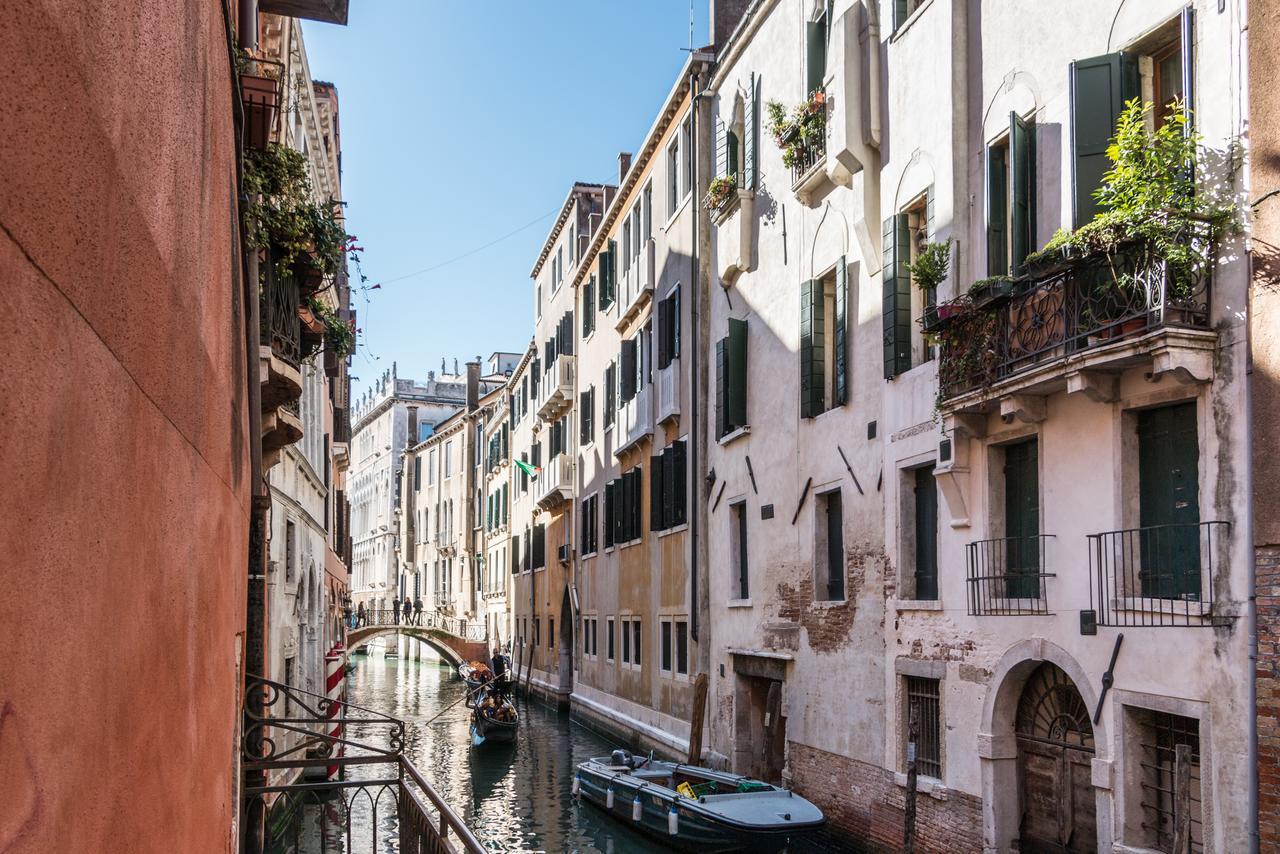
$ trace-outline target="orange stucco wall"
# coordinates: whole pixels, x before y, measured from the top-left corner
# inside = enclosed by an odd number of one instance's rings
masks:
[[[243,315],[234,239],[235,169],[232,86],[222,4],[206,0],[19,0],[6,4],[0,35],[0,268],[0,424],[0,591],[0,621],[7,639],[0,665],[0,852],[118,851],[233,851],[237,652],[243,625],[250,486]]]

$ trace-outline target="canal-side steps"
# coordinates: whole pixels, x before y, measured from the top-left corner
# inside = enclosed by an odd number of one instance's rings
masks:
[[[247,681],[241,751],[246,783],[242,791],[242,815],[250,827],[265,827],[260,851],[383,852],[390,841],[401,854],[483,854],[486,850],[471,830],[405,755],[405,722],[362,707],[252,675]]]

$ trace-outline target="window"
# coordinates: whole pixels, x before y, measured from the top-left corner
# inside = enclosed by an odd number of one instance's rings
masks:
[[[692,117],[687,115],[681,125],[680,134],[680,148],[682,156],[681,197],[687,196],[692,191],[693,177],[694,147],[692,133]]]
[[[642,240],[646,242],[652,237],[652,181],[645,185],[642,196],[643,210],[643,219],[641,231]]]
[[[683,525],[687,520],[687,454],[685,441],[678,439],[660,453],[651,457],[650,482],[650,531],[660,531]]]
[[[622,341],[619,359],[619,406],[631,401],[638,392],[641,380],[641,336],[638,332],[632,339]]]
[[[1139,552],[1137,574],[1142,597],[1199,601],[1202,597],[1199,492],[1199,452],[1196,402],[1189,401],[1137,412],[1139,539],[1134,544]]]
[[[848,382],[847,309],[848,300],[847,266],[842,255],[833,273],[826,277],[803,282],[801,289],[800,331],[801,407],[802,417],[812,418],[829,409],[846,403]]]
[[[616,545],[623,545],[639,539],[642,534],[641,512],[642,490],[642,470],[639,465],[605,485],[605,524],[606,548]]]
[[[828,15],[824,7],[816,19],[807,23],[806,28],[806,97],[823,87],[826,74],[826,59],[829,25]]]
[[[615,621],[614,617],[608,617],[606,621],[606,631],[607,661],[612,662],[615,658]]]
[[[683,675],[688,675],[688,622],[683,620],[676,620],[674,624],[676,640],[675,659],[676,674]]]
[[[624,665],[629,665],[631,661],[631,643],[630,618],[624,616],[619,619],[621,626],[621,660]]]
[[[591,444],[594,440],[594,387],[590,387],[580,394],[579,409],[580,444],[585,445]]]
[[[840,489],[818,494],[816,502],[816,529],[814,556],[815,566],[815,599],[822,601],[840,601],[845,599],[845,568],[844,563],[842,498]]]
[[[641,642],[642,634],[640,617],[625,617],[619,617],[621,636],[621,660],[623,664],[634,669],[639,669],[641,662]]]
[[[883,299],[884,377],[889,380],[932,357],[932,350],[926,343],[919,325],[915,321],[937,302],[935,291],[925,291],[915,286],[909,268],[926,245],[934,239],[934,193],[931,187],[906,205],[901,212],[885,220],[883,234]]]
[[[678,208],[681,197],[679,190],[679,177],[680,163],[679,140],[677,139],[668,146],[666,167],[667,175],[667,191],[668,199],[667,214],[668,218],[673,216]]]
[[[569,228],[567,241],[569,261],[571,265],[576,264],[577,258],[577,243],[575,234],[576,224],[571,224]]]
[[[533,619],[533,646],[539,646],[541,642],[540,627],[540,617],[535,616]]]
[[[920,600],[936,600],[938,596],[937,562],[938,556],[937,524],[938,520],[937,489],[934,476],[934,467],[931,465],[915,469],[913,474],[914,488],[914,598]]]
[[[641,620],[638,616],[631,620],[632,640],[632,664],[639,669],[641,665],[642,634],[641,625]]]
[[[545,525],[539,524],[532,527],[531,548],[531,566],[533,570],[545,568],[546,562]]]
[[[595,616],[584,618],[584,631],[583,636],[584,656],[593,659],[598,655],[597,634],[598,624],[598,620]]]
[[[603,312],[613,305],[616,295],[617,248],[616,241],[608,240],[606,249],[600,252],[598,256],[598,309]]]
[[[658,303],[658,321],[657,366],[660,370],[668,367],[680,354],[680,316],[679,289],[677,288]]]
[[[621,273],[624,277],[629,271],[631,266],[633,255],[632,224],[636,216],[634,209],[624,220],[621,228],[622,246],[622,253],[620,261]]]
[[[452,450],[453,444],[451,440],[444,444],[443,459],[444,457],[444,478],[447,479],[451,477],[453,473],[453,457]]]
[[[736,573],[736,579],[732,584],[733,598],[743,600],[750,598],[746,502],[739,502],[730,505],[730,553],[732,557],[732,565]]]
[[[746,396],[747,392],[747,321],[730,318],[728,322],[728,335],[716,343],[716,401],[717,437],[722,438],[732,432],[747,426]]]
[[[555,640],[555,621],[553,617],[548,617],[548,629],[547,648],[552,650]]]
[[[285,575],[286,581],[291,581],[295,578],[296,566],[296,526],[294,522],[286,519],[285,540],[284,546],[285,550],[284,564],[285,562]]]
[[[582,322],[582,338],[587,338],[594,332],[595,324],[595,293],[596,281],[595,276],[590,276],[583,285],[582,296],[582,308],[581,312]]]
[[[1033,438],[1003,446],[999,450],[1003,455],[1002,477],[1000,485],[1003,493],[1005,553],[1005,595],[1010,598],[1039,598],[1040,592],[1039,540],[1040,530],[1038,472],[1038,442]]]
[[[1181,747],[1187,769],[1183,778],[1189,791],[1191,851],[1203,851],[1199,725],[1198,719],[1153,710],[1128,708],[1136,750],[1135,763],[1141,773],[1141,787],[1134,786],[1134,795],[1140,800],[1141,822],[1129,822],[1129,827],[1138,837],[1135,843],[1162,851],[1174,851],[1176,804],[1179,794],[1178,755]]]
[[[541,318],[542,312],[542,293],[541,284],[537,284],[535,292],[535,306],[536,318]]]
[[[917,773],[937,779],[942,779],[940,700],[940,679],[904,675],[904,687],[905,701],[903,709],[904,757],[904,767],[911,752],[912,709],[915,709],[916,728],[914,745]]]
[[[592,494],[582,501],[581,521],[582,525],[581,540],[581,551],[584,556],[593,554],[597,551],[598,541],[598,494]]]
[[[413,488],[416,492],[421,484],[422,457],[418,454],[414,454],[413,479]]]
[[[1018,275],[1021,271],[1025,258],[1035,247],[1035,127],[1014,113],[1010,113],[1010,129],[987,147],[987,185],[986,204],[988,252],[987,271],[989,276]]]
[[[615,419],[617,382],[616,377],[616,364],[611,362],[606,369],[603,380],[604,399],[602,411],[603,415],[603,424],[605,431],[613,426]]]
[[[661,657],[661,672],[669,674],[672,670],[672,639],[672,621],[669,619],[662,619],[660,623]]]

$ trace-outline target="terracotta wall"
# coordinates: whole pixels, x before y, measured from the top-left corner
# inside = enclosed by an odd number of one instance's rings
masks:
[[[1253,210],[1253,286],[1251,292],[1250,332],[1252,365],[1249,379],[1252,393],[1254,506],[1253,515],[1257,573],[1256,583],[1259,655],[1257,670],[1258,715],[1259,825],[1261,850],[1280,850],[1280,492],[1274,487],[1280,475],[1280,432],[1275,427],[1280,414],[1280,299],[1280,193],[1258,203]],[[1250,3],[1249,36],[1249,111],[1252,181],[1251,202],[1280,188],[1280,93],[1273,83],[1280,71],[1280,8],[1264,3]]]
[[[242,632],[250,484],[242,302],[233,235],[235,174],[231,76],[222,3],[192,0],[14,0],[0,25],[0,193],[0,419],[6,432],[0,443],[0,621],[7,639],[0,674],[0,852],[86,851],[233,851],[234,751],[238,651]]]

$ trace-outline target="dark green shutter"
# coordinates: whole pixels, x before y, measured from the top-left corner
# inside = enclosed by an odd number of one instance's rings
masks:
[[[814,418],[824,410],[824,282],[819,279],[803,281],[801,289],[800,326],[800,373],[801,417]]]
[[[845,596],[845,567],[843,541],[843,527],[842,494],[837,489],[826,496],[827,572],[827,599],[834,601],[844,600]]]
[[[883,291],[882,316],[883,329],[884,377],[889,380],[911,368],[911,282],[907,264],[910,236],[907,215],[897,214],[885,220],[883,231],[883,250],[882,269]]]
[[[1006,229],[1008,218],[1008,148],[1004,145],[987,148],[987,273],[991,276],[1008,274],[1008,235]]]
[[[1125,101],[1141,95],[1136,59],[1126,53],[1120,52],[1077,61],[1071,64],[1071,94],[1073,149],[1073,225],[1077,228],[1091,220],[1100,208],[1094,196],[1111,164],[1106,152],[1115,131],[1116,120],[1123,109]]]
[[[662,455],[655,455],[650,458],[651,463],[650,478],[650,531],[659,531],[665,529],[663,506],[664,483],[663,478],[664,472],[662,464]]]
[[[1036,187],[1035,126],[1024,120],[1015,113],[1010,113],[1010,174],[1012,182],[1011,241],[1013,274],[1020,274],[1026,257],[1035,247],[1036,211]]]
[[[727,337],[717,341],[715,350],[716,368],[716,434],[718,439],[729,432],[727,419],[728,413],[727,400],[728,378],[727,347],[728,341]]]
[[[806,97],[822,87],[825,74],[826,44],[826,22],[821,20],[816,22],[810,22],[806,24]]]
[[[745,100],[744,111],[744,131],[743,150],[744,154],[743,169],[743,189],[754,190],[756,185],[755,161],[756,157],[756,127],[758,123],[755,74],[752,72],[749,79],[749,85]]]
[[[1005,481],[1006,586],[1005,595],[1011,598],[1039,598],[1039,539],[1038,446],[1035,439],[1006,446],[1004,471]]]
[[[848,284],[848,271],[845,257],[841,255],[836,269],[834,303],[835,316],[834,320],[833,365],[834,378],[832,406],[842,406],[847,402],[848,390],[848,345],[847,322]]]
[[[727,366],[728,370],[727,416],[729,431],[747,426],[747,321],[730,318],[728,322]]]
[[[895,33],[905,22],[909,16],[908,5],[908,0],[894,0],[893,27]]]
[[[726,147],[727,152],[728,174],[735,179],[735,181],[739,180],[741,175],[741,165],[739,140],[734,132],[731,130],[726,132],[726,138],[727,142]]]
[[[715,167],[715,176],[719,177],[727,174],[729,170],[728,163],[728,135],[725,123],[721,117],[717,114],[714,121]]]
[[[937,489],[933,465],[915,469],[914,501],[915,507],[915,600],[937,600],[938,514]]]
[[[622,344],[619,363],[621,374],[621,399],[623,403],[630,401],[635,395],[637,390],[636,376],[637,368],[637,340],[624,340]]]
[[[1140,540],[1141,564],[1139,572],[1142,596],[1196,600],[1201,599],[1201,580],[1198,485],[1198,436],[1195,401],[1141,411],[1138,415]]]
[[[616,517],[615,494],[615,483],[611,481],[605,484],[604,495],[605,514],[604,527],[606,548],[612,547],[615,543],[615,521]]]
[[[687,520],[688,485],[687,480],[687,455],[686,442],[681,439],[672,443],[667,452],[673,459],[670,477],[672,481],[671,492],[672,498],[670,506],[671,519],[669,524],[674,525],[684,524]]]

